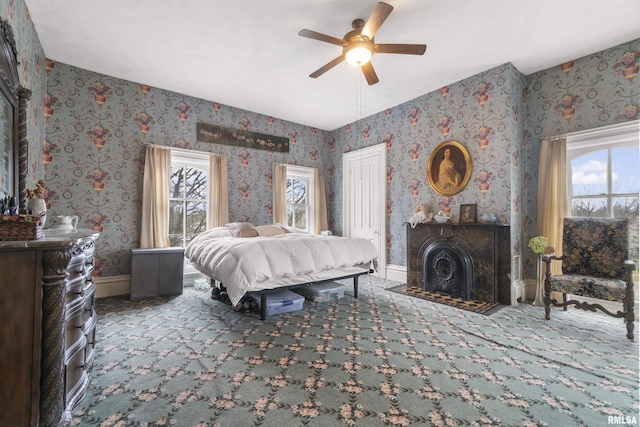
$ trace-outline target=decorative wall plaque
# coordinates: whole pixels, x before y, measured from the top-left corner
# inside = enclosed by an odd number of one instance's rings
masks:
[[[197,123],[197,140],[201,142],[205,142],[218,144],[260,149],[278,152],[289,152],[289,138],[275,136],[254,132],[229,128],[203,123]]]

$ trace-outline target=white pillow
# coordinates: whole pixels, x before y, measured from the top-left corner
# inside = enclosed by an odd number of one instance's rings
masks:
[[[258,234],[255,228],[251,223],[247,222],[234,222],[226,224],[226,228],[227,227],[231,233],[233,237],[257,237]]]
[[[222,237],[232,237],[232,235],[230,231],[227,227],[215,227],[206,231],[213,237],[217,237],[215,238]]]
[[[258,234],[258,236],[272,236],[281,234],[285,234],[285,230],[278,224],[272,224],[268,225],[256,226],[255,228]]]

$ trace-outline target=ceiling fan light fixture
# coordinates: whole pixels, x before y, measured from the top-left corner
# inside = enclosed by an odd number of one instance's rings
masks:
[[[367,64],[370,60],[373,54],[371,43],[364,41],[356,41],[348,45],[344,52],[347,62],[354,66],[361,66]]]

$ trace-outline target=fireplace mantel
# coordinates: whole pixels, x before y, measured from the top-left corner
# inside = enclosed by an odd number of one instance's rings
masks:
[[[409,223],[405,223],[407,235],[407,278],[409,286],[423,288],[423,257],[426,249],[430,245],[439,241],[450,241],[465,247],[473,260],[474,275],[475,299],[494,303],[511,304],[510,262],[511,258],[510,243],[510,226],[502,224],[468,223],[433,223],[419,224],[413,229]]]

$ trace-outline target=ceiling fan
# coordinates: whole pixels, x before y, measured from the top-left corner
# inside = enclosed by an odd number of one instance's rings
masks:
[[[366,23],[361,19],[355,19],[352,23],[353,30],[349,32],[341,39],[306,29],[299,31],[299,36],[306,37],[334,44],[343,47],[342,54],[309,75],[313,78],[317,78],[346,59],[352,65],[360,67],[369,85],[377,84],[379,80],[370,60],[374,53],[387,53],[421,55],[426,52],[426,45],[422,44],[375,44],[374,35],[393,10],[393,6],[383,2],[379,2]]]

